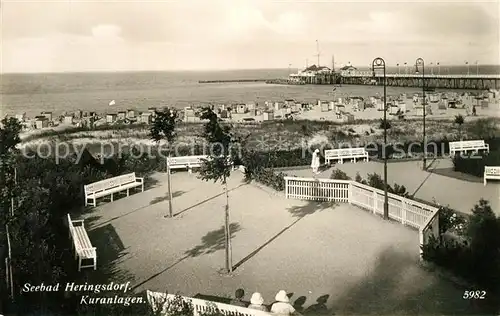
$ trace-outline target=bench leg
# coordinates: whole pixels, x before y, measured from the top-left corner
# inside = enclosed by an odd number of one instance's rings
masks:
[[[129,195],[129,189],[127,189],[127,198]]]
[[[340,164],[343,164],[343,159],[341,157],[340,162]]]
[[[142,192],[144,192],[144,183],[142,183],[141,188]]]
[[[80,256],[78,259],[78,270],[80,273],[81,269],[81,264],[82,260]]]
[[[354,158],[354,163],[356,163],[356,158]]]
[[[486,178],[484,178],[483,181],[483,185],[486,186],[487,182]]]
[[[96,198],[94,198],[93,201],[93,206],[96,207],[97,203],[96,202]]]
[[[111,193],[111,202],[113,202],[113,193]]]
[[[94,258],[94,270],[96,270],[97,262],[97,258]]]
[[[192,168],[190,167],[188,167],[188,173],[191,174],[192,174]]]

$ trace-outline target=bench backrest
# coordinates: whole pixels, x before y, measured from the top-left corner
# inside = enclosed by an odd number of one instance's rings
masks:
[[[71,230],[73,227],[73,225],[72,220],[69,213],[67,215],[68,221],[68,225]]]
[[[128,174],[122,175],[115,177],[103,180],[93,183],[84,186],[85,194],[89,194],[101,191],[107,189],[130,183],[136,181],[135,173],[130,173]]]
[[[201,314],[213,311],[217,308],[223,315],[246,316],[270,316],[274,314],[266,312],[233,305],[216,302],[195,298],[181,296],[183,301],[191,301],[193,308],[193,316],[197,316]],[[152,308],[156,312],[160,308],[164,308],[164,304],[174,299],[175,295],[156,292],[152,292],[148,290],[147,293],[147,299]],[[160,313],[163,315],[167,315],[169,313]]]
[[[189,165],[202,164],[203,160],[204,159],[208,159],[208,156],[204,155],[200,155],[196,156],[191,156],[173,157],[167,158],[167,162],[172,166],[181,165]]]
[[[484,140],[472,140],[470,141],[464,141],[450,142],[449,145],[450,149],[461,149],[476,148],[480,148],[485,147],[485,143]]]
[[[325,153],[325,158],[338,157],[350,156],[355,155],[367,155],[367,153],[364,147],[359,147],[361,148],[345,148],[337,149],[325,150],[324,155]]]
[[[488,176],[500,176],[500,166],[485,166],[485,169],[484,174]]]

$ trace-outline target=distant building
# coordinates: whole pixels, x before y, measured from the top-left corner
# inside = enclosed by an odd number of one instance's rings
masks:
[[[285,101],[285,105],[289,107],[295,106],[295,100],[293,99],[288,99],[286,100]]]
[[[184,121],[188,122],[189,121],[193,118],[195,117],[195,112],[193,108],[189,107],[185,107],[184,110]]]
[[[117,119],[120,120],[125,120],[127,117],[127,112],[125,111],[119,111],[117,115]]]
[[[358,68],[351,66],[353,65],[348,65],[341,68],[340,67],[340,71],[341,75],[352,75],[356,73],[357,69]]]
[[[108,123],[112,123],[116,121],[117,119],[117,114],[113,113],[109,113],[107,114],[106,115],[106,122]]]
[[[83,116],[83,112],[80,110],[78,110],[74,112],[74,117],[77,119],[81,119]]]
[[[34,124],[36,129],[40,129],[48,127],[49,120],[48,120],[46,116],[36,116],[35,119]]]
[[[274,105],[274,110],[277,111],[279,111],[282,107],[283,109],[283,105],[279,102],[275,102]]]
[[[24,114],[19,114],[15,115],[15,118],[21,123],[25,122],[26,118],[26,113],[22,113]]]
[[[135,114],[135,110],[131,109],[128,109],[127,112],[127,118],[135,118],[136,112]]]
[[[140,117],[140,122],[146,124],[151,124],[152,122],[153,114],[150,112],[144,112],[146,113],[142,113]]]
[[[329,102],[319,101],[321,109],[321,112],[328,112],[329,110]]]
[[[244,114],[246,111],[246,104],[238,104],[236,108],[236,113],[240,114]]]
[[[263,113],[263,120],[266,121],[274,120],[274,113],[269,111],[267,111]]]
[[[226,119],[230,118],[230,112],[227,110],[221,110],[220,117],[221,118]]]
[[[66,124],[71,124],[72,126],[73,122],[73,115],[65,115],[63,118],[63,123]]]
[[[52,112],[48,111],[43,111],[45,112],[41,112],[41,115],[45,117],[50,121],[52,121],[53,117],[53,116]]]

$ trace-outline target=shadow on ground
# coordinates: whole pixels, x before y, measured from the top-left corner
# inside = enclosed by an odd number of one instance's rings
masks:
[[[165,195],[156,197],[152,200],[151,200],[149,204],[152,205],[165,201],[168,201],[169,199],[169,194],[168,191]],[[185,193],[187,193],[184,191],[176,191],[172,193],[172,198],[175,198],[180,196]]]
[[[443,176],[460,180],[469,182],[478,183],[482,183],[483,179],[472,175],[463,173],[456,171],[455,172],[453,168],[437,168],[429,171],[432,173]]]
[[[184,254],[184,256],[155,274],[143,281],[135,285],[132,290],[136,289],[157,277],[163,273],[166,272],[178,264],[191,257],[196,257],[207,254],[210,254],[220,250],[223,250],[225,246],[225,230],[223,225],[222,227],[216,230],[209,232],[204,236],[202,238],[200,244],[188,250]],[[234,238],[235,233],[241,230],[241,226],[237,223],[231,223],[230,226],[231,238]]]
[[[354,285],[348,286],[339,284],[335,286],[347,286],[342,295],[333,298],[333,312],[344,315],[362,315],[366,314],[381,315],[414,315],[418,314],[437,315],[477,315],[481,314],[480,308],[469,301],[464,301],[462,297],[464,289],[454,288],[449,282],[436,278],[431,282],[426,278],[420,278],[421,274],[411,275],[410,269],[422,269],[419,267],[415,267],[416,263],[412,258],[399,252],[391,247],[381,252],[372,271]],[[412,285],[415,289],[411,290]]]
[[[195,204],[184,209],[174,214],[174,217],[181,215],[183,213],[193,209],[201,205],[225,194],[224,190],[223,192],[220,193]],[[246,181],[245,183],[244,181],[243,183],[234,188],[228,190],[228,194],[229,193],[233,191],[236,190],[241,187],[247,185]]]
[[[297,219],[287,226],[285,227],[275,235],[248,255],[238,262],[233,266],[233,270],[237,269],[244,263],[249,260],[257,254],[263,249],[299,222],[303,218],[307,215],[313,214],[315,212],[333,208],[336,205],[332,202],[321,202],[309,201],[306,205],[302,206],[294,206],[289,209],[289,212],[295,217],[297,217]]]

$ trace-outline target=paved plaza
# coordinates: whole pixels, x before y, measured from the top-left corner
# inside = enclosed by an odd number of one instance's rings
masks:
[[[488,200],[494,211],[500,216],[500,181],[489,181],[485,187],[483,184],[483,179],[469,175],[454,172],[452,163],[450,159],[438,159],[436,160],[428,160],[429,168],[429,172],[421,170],[422,162],[420,161],[392,162],[388,163],[388,182],[391,186],[395,183],[400,185],[404,185],[409,193],[420,199],[431,202],[434,200],[443,205],[448,205],[458,211],[465,213],[470,213],[474,205],[482,198]],[[332,171],[336,168],[344,172],[353,179],[358,172],[364,179],[367,179],[367,174],[376,173],[383,177],[383,162],[369,161],[371,162],[364,162],[337,164],[335,166],[324,171],[315,177],[322,178],[330,178]],[[313,175],[310,168],[305,167],[301,169],[289,170],[284,172],[290,175],[294,175],[300,177],[312,177]]]
[[[232,276],[222,275],[218,272],[224,265],[223,223],[225,199],[222,185],[202,181],[182,171],[172,175],[173,201],[176,216],[172,219],[164,218],[168,210],[166,175],[154,174],[156,184],[144,192],[120,199],[112,203],[104,202],[85,214],[90,237],[98,252],[98,271],[85,270],[89,280],[104,276],[117,281],[132,281],[135,291],[146,289],[179,293],[189,296],[200,294],[228,297],[238,288],[245,288],[247,301],[254,290],[262,293],[269,304],[278,290],[283,289],[293,294],[292,302],[301,296],[306,296],[305,307],[315,303],[318,296],[329,295],[327,306],[336,314],[472,314],[476,312],[470,302],[462,299],[464,290],[422,269],[418,264],[419,244],[417,231],[392,222],[385,221],[369,213],[350,205],[309,202],[285,199],[283,194],[255,184],[245,184],[241,173],[235,171],[229,180],[233,259],[235,270]]]

